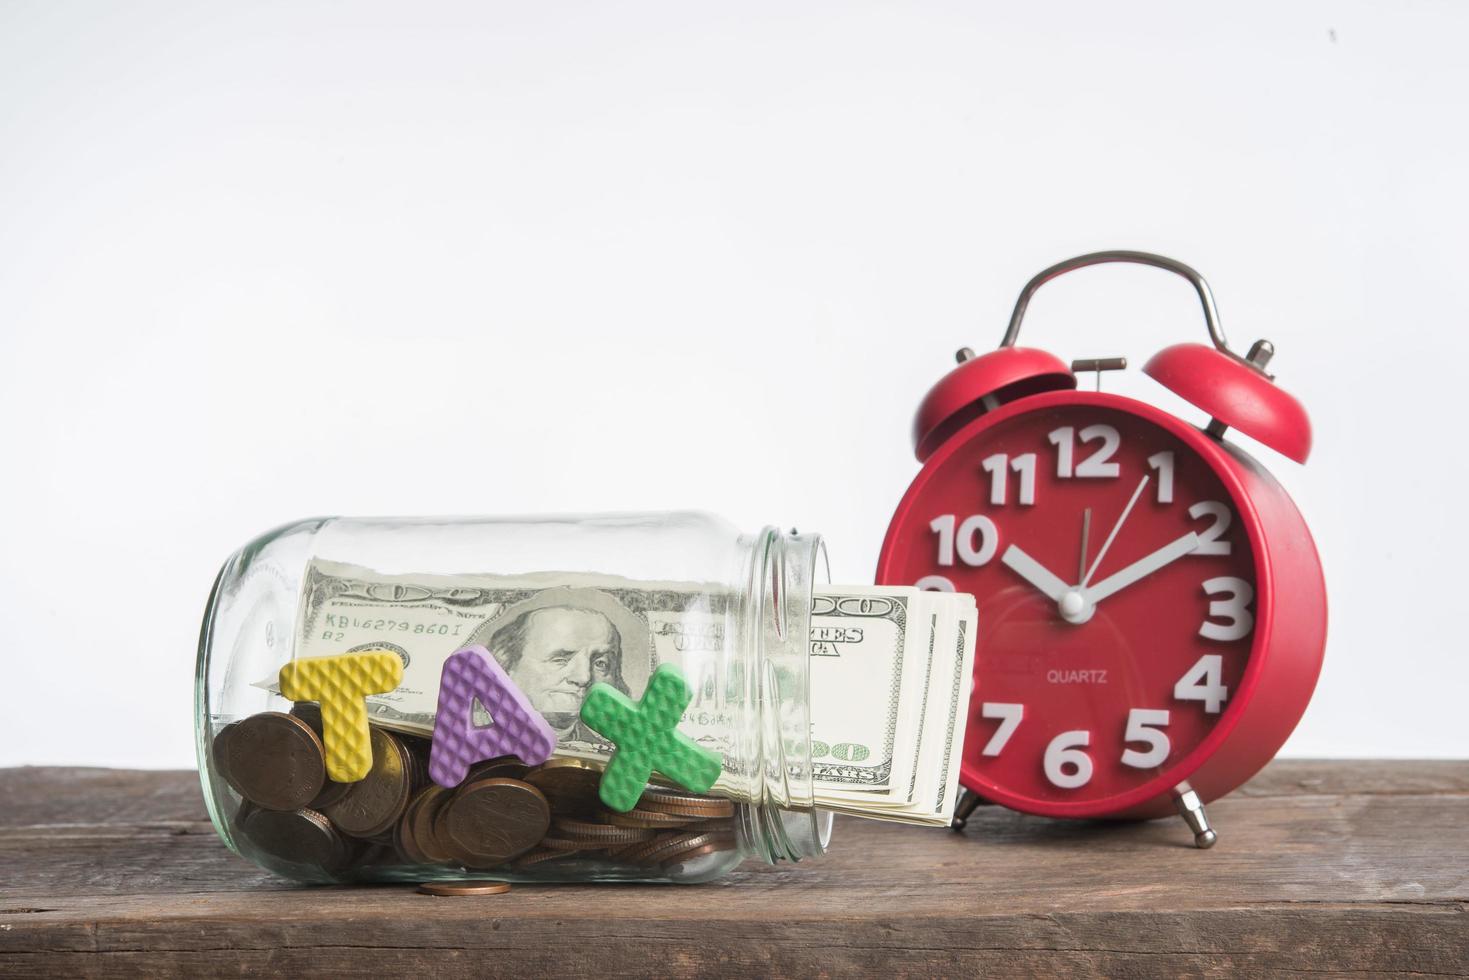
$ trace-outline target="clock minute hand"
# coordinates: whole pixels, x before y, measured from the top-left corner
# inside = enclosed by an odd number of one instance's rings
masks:
[[[1051,600],[1059,602],[1064,594],[1073,588],[1066,583],[1018,547],[1011,544],[1001,557],[1001,561]]]
[[[1085,597],[1093,604],[1097,603],[1182,557],[1191,553],[1199,546],[1198,534],[1190,532],[1099,582],[1084,589]]]

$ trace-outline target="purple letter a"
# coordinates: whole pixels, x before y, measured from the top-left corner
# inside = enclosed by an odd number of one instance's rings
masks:
[[[484,646],[474,646],[457,651],[446,660],[442,669],[429,766],[432,781],[449,789],[459,785],[474,762],[512,754],[528,765],[537,765],[549,759],[556,745],[555,733]],[[471,713],[476,698],[490,714],[493,723],[482,727],[475,724]]]

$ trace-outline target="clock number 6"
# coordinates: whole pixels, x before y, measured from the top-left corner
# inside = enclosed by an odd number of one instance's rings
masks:
[[[1093,774],[1093,761],[1081,748],[1089,744],[1090,732],[1083,730],[1061,732],[1051,740],[1044,753],[1043,766],[1046,777],[1055,786],[1062,789],[1075,789],[1087,785]]]
[[[955,530],[956,516],[952,514],[945,514],[934,519],[930,524],[930,529],[938,535],[938,548],[937,563],[943,567],[954,566],[956,553],[963,563],[972,567],[979,567],[990,561],[996,552],[998,544],[998,531],[992,520],[982,515],[971,515],[958,525],[957,535]]]

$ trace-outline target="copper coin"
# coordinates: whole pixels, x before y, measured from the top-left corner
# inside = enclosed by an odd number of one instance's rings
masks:
[[[230,737],[241,723],[237,721],[226,725],[215,734],[211,743],[210,756],[216,776],[228,783],[229,779],[226,768],[228,761],[228,751],[226,747]]]
[[[727,799],[674,792],[649,786],[637,803],[638,810],[659,812],[705,819],[716,819],[733,817],[735,804]]]
[[[548,835],[540,840],[536,846],[539,849],[546,849],[560,852],[591,851],[606,849],[609,845],[605,842],[582,839],[565,838],[552,835]]]
[[[395,734],[405,750],[405,757],[408,761],[408,768],[410,787],[415,790],[430,783],[428,768],[429,751],[428,742],[424,739]]]
[[[224,772],[230,784],[242,797],[266,809],[288,811],[305,807],[318,795],[325,780],[325,757],[321,740],[310,727],[298,719],[281,712],[267,712],[248,717],[231,727],[223,748]]]
[[[322,790],[310,804],[310,809],[323,810],[342,799],[350,789],[353,784],[349,783],[341,783],[327,778],[323,784]]]
[[[466,864],[477,867],[493,867],[530,850],[543,838],[550,824],[550,809],[545,797],[534,787],[518,780],[497,777],[475,781],[460,788],[435,821],[435,830],[441,841],[458,857],[467,859]]]
[[[434,823],[439,811],[450,799],[450,791],[436,784],[431,784],[416,796],[405,814],[408,823],[404,830],[413,836],[415,845],[433,863],[442,863],[451,860],[451,855],[439,839],[435,831]]]
[[[293,703],[289,713],[307,723],[318,735],[322,735],[323,725],[321,711],[319,703],[310,701],[300,701]]]
[[[650,839],[654,836],[654,831],[644,828],[616,826],[568,818],[558,817],[552,820],[553,833],[565,839],[598,842],[605,846],[613,846],[633,843]]]
[[[415,804],[410,803],[400,820],[395,824],[393,834],[393,848],[407,864],[426,864],[433,863],[418,845],[412,830],[411,821]]]
[[[598,792],[602,769],[589,762],[575,759],[553,759],[531,770],[525,775],[524,780],[539,789],[546,797],[555,816],[593,816],[599,807]]]
[[[518,869],[525,869],[556,860],[566,858],[576,852],[552,850],[538,847],[522,855],[512,863],[512,867]]]
[[[350,856],[350,847],[324,815],[309,809],[286,811],[256,808],[242,821],[241,830],[245,837],[262,851],[283,861],[330,870],[341,868]]]
[[[620,861],[634,864],[639,863],[650,853],[686,836],[675,832],[665,832],[657,835],[651,840],[621,847],[610,852],[611,856]]]
[[[599,815],[610,824],[621,827],[646,828],[678,828],[694,822],[699,818],[687,816],[639,810],[635,809],[626,813],[604,810]]]
[[[502,894],[511,890],[511,885],[503,882],[467,882],[461,883],[439,882],[425,882],[418,886],[420,892],[441,897],[458,897]]]
[[[674,854],[661,862],[661,866],[666,870],[689,862],[695,859],[709,854],[735,850],[736,844],[734,837],[729,837],[696,846]]]
[[[502,756],[482,761],[471,766],[463,782],[465,784],[488,778],[500,778],[521,779],[529,772],[529,768],[513,756]]]
[[[702,834],[678,834],[670,835],[665,839],[648,843],[638,849],[623,853],[622,859],[633,863],[646,864],[658,863],[684,851],[727,838],[732,841],[732,836],[704,833]]]
[[[365,778],[352,784],[344,796],[324,811],[341,831],[356,837],[371,838],[390,831],[406,807],[410,790],[406,752],[395,736],[375,726],[371,730],[372,766]]]

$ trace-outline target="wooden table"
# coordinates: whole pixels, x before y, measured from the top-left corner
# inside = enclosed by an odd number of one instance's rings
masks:
[[[1208,809],[1221,837],[1212,851],[1197,851],[1181,820],[1129,825],[1057,822],[981,807],[964,835],[840,818],[828,856],[796,865],[745,868],[719,883],[702,886],[518,886],[508,895],[470,899],[433,899],[406,887],[301,888],[267,874],[227,852],[208,824],[194,773],[29,768],[0,771],[0,976],[138,974],[191,976],[254,973],[304,977],[485,975],[610,977],[650,972],[677,977],[762,974],[924,976],[1034,973],[1218,975],[1287,970],[1464,975],[1469,963],[1469,762],[1285,762]]]

